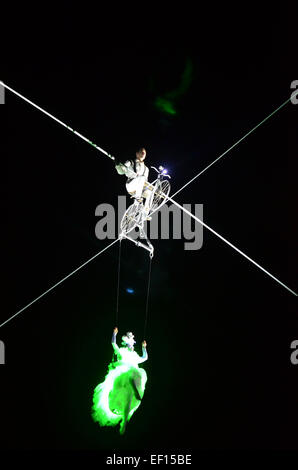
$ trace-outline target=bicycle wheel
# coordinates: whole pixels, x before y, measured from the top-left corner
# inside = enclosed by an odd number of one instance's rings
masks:
[[[124,215],[121,221],[120,226],[121,232],[123,232],[126,234],[132,230],[140,223],[140,219],[142,215],[141,206],[143,205],[139,204],[135,204],[135,203],[128,207],[128,208],[124,214]]]
[[[150,209],[149,214],[158,209],[166,202],[166,197],[164,196],[168,196],[170,191],[170,183],[166,180],[162,180],[164,181],[158,181],[152,193],[151,198],[149,205]]]

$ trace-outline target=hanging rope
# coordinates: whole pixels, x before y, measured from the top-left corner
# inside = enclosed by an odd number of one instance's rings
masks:
[[[114,327],[118,327],[119,307],[119,302],[120,282],[120,276],[121,256],[121,250],[122,238],[120,238],[119,244],[118,261],[118,265],[117,284],[116,305],[115,320],[115,322]],[[116,362],[117,360],[117,356],[113,347],[112,362]]]
[[[116,307],[115,322],[115,326],[119,327],[118,326],[119,308],[119,300],[120,282],[120,275],[121,257],[121,251],[122,239],[120,239],[119,245],[118,264],[118,269],[117,286],[117,290]]]
[[[152,260],[152,256],[150,256],[149,267],[148,279],[147,290],[146,302],[145,315],[144,328],[143,339],[145,339],[145,335],[147,326],[148,316],[148,308],[149,298],[150,288],[151,276]]]

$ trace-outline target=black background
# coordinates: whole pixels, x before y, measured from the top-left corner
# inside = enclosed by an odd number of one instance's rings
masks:
[[[84,450],[133,455],[153,451],[164,453],[219,449],[297,449],[297,368],[290,362],[290,343],[297,338],[297,310],[294,296],[205,229],[202,250],[185,252],[182,240],[155,240],[147,333],[149,360],[143,365],[149,375],[144,399],[123,437],[113,428],[100,428],[90,419],[93,387],[103,380],[111,357],[110,337],[115,321],[118,245],[114,246],[3,327],[0,336],[6,347],[6,365],[1,367],[1,449],[20,450]],[[39,11],[40,23],[28,22],[27,34],[16,33],[19,41],[4,56],[0,79],[120,159],[133,156],[138,146],[146,146],[148,165],[166,164],[172,176],[173,193],[291,96],[290,83],[298,77],[294,67],[293,23],[290,12],[280,7],[266,11],[244,9],[203,12],[186,8],[167,12],[139,10],[104,14],[84,8],[75,12],[64,7],[61,11]],[[95,207],[103,202],[117,205],[117,196],[125,193],[124,178],[116,174],[111,160],[7,90],[5,106],[1,106],[2,204],[2,294],[1,323],[110,243],[95,238]],[[294,165],[297,154],[297,108],[289,103],[177,196],[178,203],[204,204],[204,221],[284,282],[295,290],[296,243],[297,236]],[[148,254],[128,243],[123,243],[121,271],[119,324],[120,334],[133,329],[140,347],[143,332],[148,261]],[[177,116],[166,115],[153,106],[156,98],[178,87],[187,59],[193,66],[192,84],[177,104]],[[135,288],[135,295],[126,294],[127,286]]]

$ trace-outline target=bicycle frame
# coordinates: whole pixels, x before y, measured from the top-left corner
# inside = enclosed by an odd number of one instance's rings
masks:
[[[123,227],[119,237],[120,239],[125,238],[133,242],[136,246],[141,247],[149,251],[150,256],[152,259],[154,252],[154,248],[147,236],[144,230],[144,222],[146,221],[148,214],[150,215],[154,196],[162,186],[163,181],[166,176],[170,177],[169,175],[165,175],[163,172],[158,170],[154,167],[153,167],[158,174],[158,178],[152,182],[154,183],[145,182],[144,187],[150,190],[153,193],[148,197],[152,198],[150,205],[149,213],[147,214],[145,213],[143,203],[136,204],[132,204],[127,210],[124,215],[121,222],[121,227],[125,226],[126,218],[128,217],[127,213],[129,212],[130,216],[129,224],[133,220],[136,224],[131,228],[130,228],[129,232],[125,232],[125,228]],[[145,239],[147,245],[138,240],[135,240],[128,235],[136,226],[139,228],[140,236]],[[162,190],[158,195],[158,199],[165,199],[165,197]],[[140,220],[135,220],[134,217],[136,214],[141,215]],[[164,201],[157,207],[161,207],[166,201]],[[168,194],[170,190],[170,186],[168,182]],[[159,209],[155,208],[154,212]],[[162,171],[163,169],[161,166],[160,168]]]

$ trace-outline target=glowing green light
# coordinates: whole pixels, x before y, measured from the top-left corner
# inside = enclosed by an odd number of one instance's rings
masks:
[[[155,101],[155,105],[159,110],[171,115],[173,115],[177,114],[177,113],[172,102],[165,98],[160,97],[156,97],[158,98]]]
[[[137,366],[140,358],[135,351],[130,351],[126,348],[119,348],[119,352],[122,360],[115,363],[111,363],[108,368],[109,370],[104,381],[97,386],[94,391],[93,399],[92,416],[94,421],[98,422],[100,426],[115,426],[119,423],[123,424],[123,420],[127,419],[127,423],[140,405],[144,392],[147,379],[147,375],[145,370]]]
[[[178,87],[171,91],[167,92],[164,96],[160,96],[156,98],[154,103],[156,108],[165,113],[171,115],[176,115],[177,113],[175,107],[178,101],[188,90],[193,79],[193,65],[191,59],[187,58],[185,67],[180,80]]]

